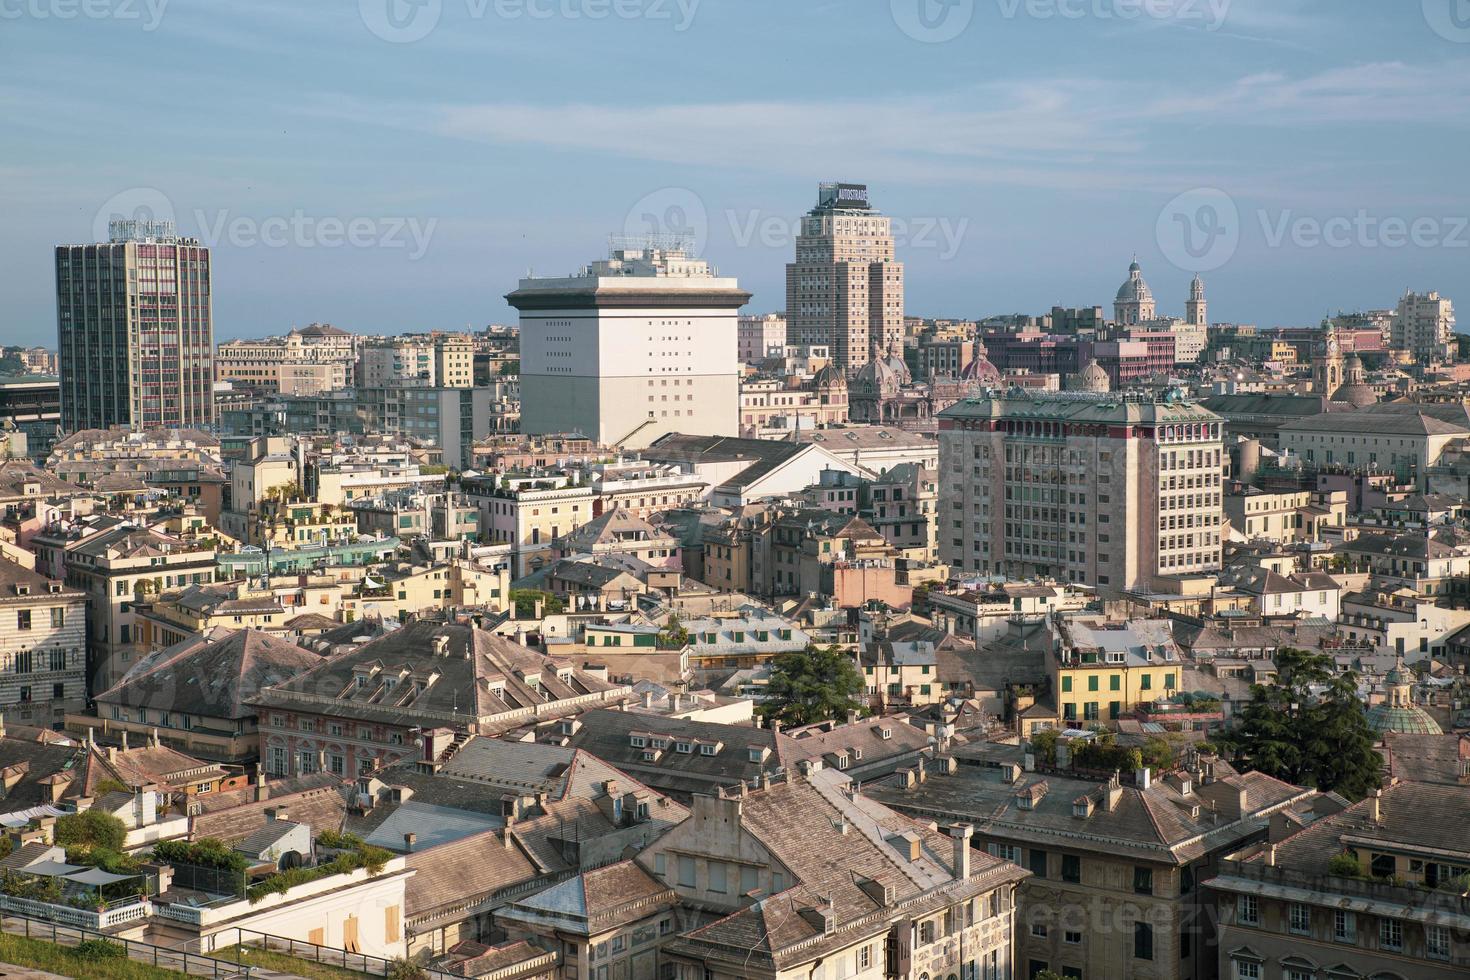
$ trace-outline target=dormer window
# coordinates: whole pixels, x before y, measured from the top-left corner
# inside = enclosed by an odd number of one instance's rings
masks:
[[[863,757],[862,749],[859,747],[854,747],[851,751],[852,755],[855,760],[861,760]]]
[[[647,740],[644,736],[638,735],[634,735],[630,737],[630,742],[633,747],[641,748],[647,746]]]
[[[886,727],[881,730],[881,738],[884,740],[888,740],[892,738],[892,729]]]
[[[706,756],[713,756],[717,754],[718,746],[712,743],[700,743],[700,754]]]
[[[691,754],[693,750],[693,746],[691,742],[681,740],[676,743],[676,748],[678,752],[686,754]]]

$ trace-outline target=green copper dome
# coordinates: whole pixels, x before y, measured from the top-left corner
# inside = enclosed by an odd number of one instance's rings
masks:
[[[1441,727],[1424,709],[1416,706],[1395,706],[1384,703],[1373,707],[1367,713],[1368,722],[1371,728],[1380,735],[1387,733],[1432,734],[1443,734]]]

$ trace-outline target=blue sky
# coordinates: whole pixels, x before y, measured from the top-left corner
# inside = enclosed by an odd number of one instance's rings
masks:
[[[100,213],[172,212],[180,229],[214,242],[217,336],[258,336],[319,319],[373,333],[514,322],[502,298],[527,270],[560,275],[605,251],[608,235],[654,229],[697,234],[704,255],[756,293],[752,310],[780,309],[792,224],[825,178],[869,183],[875,205],[905,221],[899,256],[907,263],[909,313],[966,316],[1109,303],[1136,251],[1164,312],[1182,313],[1190,276],[1203,269],[1215,320],[1277,325],[1316,322],[1327,310],[1390,307],[1403,289],[1438,290],[1470,306],[1470,201],[1465,182],[1470,96],[1470,1],[1442,0],[410,0],[248,0],[0,0],[0,287],[3,342],[54,343],[51,246],[91,238]]]

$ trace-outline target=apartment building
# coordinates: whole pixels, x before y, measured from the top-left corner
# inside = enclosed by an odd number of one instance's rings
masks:
[[[1470,901],[1463,885],[1470,868],[1470,852],[1462,833],[1466,793],[1462,786],[1396,782],[1359,802],[1291,833],[1232,852],[1203,884],[1216,901],[1220,926],[1219,976],[1225,980],[1306,980],[1359,977],[1429,980],[1470,975],[1470,946],[1463,941],[1470,924]]]
[[[322,394],[354,385],[357,342],[356,336],[327,324],[314,324],[306,328],[293,329],[283,337],[232,340],[219,344],[215,361],[217,379],[268,393],[291,395]]]
[[[1047,968],[1063,976],[1087,978],[1133,977],[1154,980],[1211,980],[1221,944],[1207,909],[1212,901],[1201,888],[1225,855],[1266,836],[1273,816],[1290,812],[1296,820],[1317,794],[1256,773],[1238,774],[1217,760],[1159,778],[1143,769],[1126,782],[1116,775],[1103,781],[1061,771],[1031,772],[1021,764],[938,766],[939,772],[910,771],[863,785],[863,796],[919,819],[944,824],[960,820],[974,825],[976,847],[1031,872],[1019,889],[1016,919],[1016,977],[1032,977]]]
[[[137,617],[134,605],[166,590],[213,582],[215,574],[215,548],[130,524],[121,524],[62,544],[66,584],[87,594],[87,659],[91,691],[107,690],[118,682],[135,661]]]
[[[742,316],[738,318],[737,331],[739,357],[742,363],[749,365],[758,364],[772,355],[772,351],[777,351],[776,357],[782,356],[786,347],[787,333],[786,317],[778,313],[760,315]]]
[[[1133,712],[1138,705],[1174,695],[1181,687],[1181,674],[1188,664],[1173,638],[1170,620],[1112,621],[1095,617],[1063,616],[1052,621],[1054,644],[1048,664],[1061,718],[1068,727],[1107,720],[1114,721]]]
[[[1408,291],[1399,301],[1393,314],[1389,329],[1389,345],[1395,350],[1409,354],[1420,365],[1446,363],[1452,359],[1456,320],[1451,300],[1435,292],[1424,294]]]
[[[1158,579],[1211,573],[1220,567],[1222,514],[1222,419],[1175,395],[1010,392],[985,395],[947,408],[940,416],[938,547],[941,560],[963,570],[1025,578],[1041,576],[1094,585],[1104,594],[1151,587]]]
[[[1320,542],[1329,528],[1341,529],[1347,526],[1348,492],[1340,490],[1293,490],[1264,489],[1247,485],[1234,485],[1224,498],[1224,514],[1231,528],[1249,540],[1263,539],[1283,544],[1298,542]]]
[[[508,474],[498,479],[491,477],[465,480],[462,485],[466,498],[480,507],[482,535],[486,544],[512,544],[515,577],[519,578],[554,561],[556,540],[593,518],[594,492],[590,486],[576,485],[570,477],[557,475]]]
[[[324,771],[352,777],[408,757],[420,757],[425,750],[414,742],[432,728],[494,735],[514,727],[563,717],[593,707],[619,705],[631,690],[471,626],[419,620],[406,625],[265,690],[253,700],[259,718],[260,754],[268,774],[287,775]]]
[[[456,334],[450,335],[436,333],[428,336],[408,335],[362,342],[358,352],[357,385],[364,388],[392,387],[406,383],[414,383],[433,388],[467,388],[473,386],[474,366],[474,344],[470,337]]]
[[[846,776],[815,759],[789,770],[784,778],[694,799],[691,817],[643,850],[636,861],[677,893],[682,903],[714,919],[666,942],[661,952],[673,978],[699,980],[709,976],[769,980],[826,975],[862,980],[918,980],[923,977],[1009,978],[1020,975],[1013,963],[1016,888],[1027,873],[1014,865],[971,849],[972,827],[962,824],[939,829],[933,824],[912,820],[853,792]]]
[[[87,699],[86,594],[0,556],[0,710],[9,721],[48,729],[63,719],[66,712],[83,708]]]

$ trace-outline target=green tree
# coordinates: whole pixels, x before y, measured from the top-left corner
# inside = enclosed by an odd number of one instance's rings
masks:
[[[535,603],[539,598],[542,602],[542,616],[564,612],[564,602],[555,595],[546,591],[531,589],[511,590],[510,601],[514,603],[517,617],[529,617],[535,615]]]
[[[672,613],[665,627],[659,633],[657,637],[658,648],[666,650],[680,650],[689,643],[690,633],[683,626],[676,612]]]
[[[120,819],[110,814],[94,810],[64,815],[57,820],[54,835],[55,842],[62,847],[79,846],[117,851],[122,849],[126,834],[126,827]]]
[[[1351,672],[1336,674],[1330,655],[1285,647],[1276,655],[1277,684],[1252,686],[1252,700],[1241,712],[1238,727],[1223,740],[1236,759],[1250,768],[1294,784],[1311,786],[1323,792],[1335,791],[1351,799],[1360,799],[1380,785],[1382,760],[1373,747],[1376,740],[1357,695],[1356,676]]]
[[[846,717],[847,711],[864,709],[860,697],[865,689],[865,681],[850,657],[835,647],[821,648],[810,644],[804,651],[781,655],[774,661],[766,698],[757,709],[763,717],[788,725],[797,726]]]

